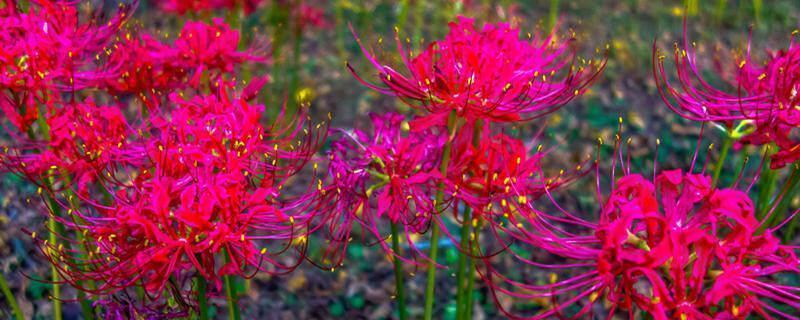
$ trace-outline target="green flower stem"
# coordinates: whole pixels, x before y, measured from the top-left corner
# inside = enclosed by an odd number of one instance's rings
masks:
[[[9,287],[4,274],[0,274],[0,289],[3,293],[8,303],[11,307],[13,311],[14,317],[18,320],[25,320],[24,316],[14,296]]]
[[[406,301],[405,298],[403,274],[402,261],[397,257],[400,253],[400,242],[399,238],[398,227],[396,223],[391,223],[392,249],[396,256],[392,257],[394,264],[394,269],[396,292],[396,299],[400,319],[403,320],[407,319]]]
[[[718,159],[714,167],[712,182],[712,186],[716,186],[719,180],[719,178],[725,163],[725,161],[731,148],[733,141],[733,139],[730,134],[726,132],[723,142],[721,151]]]
[[[457,274],[457,292],[456,319],[469,319],[468,315],[470,306],[472,299],[472,290],[469,286],[469,281],[473,278],[474,262],[473,258],[474,254],[474,245],[471,245],[472,234],[474,233],[472,221],[471,208],[467,206],[463,216],[460,245],[461,251],[459,255],[459,260]],[[475,121],[474,125],[472,145],[479,148],[484,123],[483,121]],[[470,254],[463,253],[467,248],[470,248]],[[488,171],[485,178],[488,184]],[[464,269],[468,261],[469,268]]]
[[[433,311],[433,304],[435,300],[435,290],[436,260],[438,252],[438,246],[439,230],[438,226],[432,225],[429,258],[432,260],[428,266],[427,275],[427,281],[425,295],[424,320],[428,320],[432,319]],[[440,166],[440,171],[444,176],[447,171],[451,154],[452,140],[456,130],[456,121],[457,115],[454,109],[450,114],[447,122],[448,134],[448,139],[444,146],[442,158]],[[444,183],[440,184],[435,199],[435,205],[442,205],[444,200]],[[443,212],[443,208],[439,213],[441,215]]]
[[[465,304],[464,306],[466,285],[465,278],[465,269],[467,262],[468,255],[460,251],[457,270],[457,292],[456,315],[456,319],[462,319],[462,317],[465,313]],[[461,250],[466,250],[466,248],[470,246],[469,242],[469,238],[471,223],[471,209],[468,205],[464,210],[462,222],[460,246]]]
[[[58,320],[62,320],[62,302],[60,298],[61,287],[60,283],[60,278],[57,267],[53,264],[51,266],[51,277],[52,287],[51,298],[53,302],[53,319]],[[49,241],[52,246],[57,246],[58,241],[58,237],[56,233],[58,228],[58,223],[54,215],[51,215],[48,220],[48,228],[50,229],[49,236]],[[50,248],[47,250],[55,250]],[[56,205],[55,203],[50,205]]]
[[[202,275],[198,274],[195,279],[197,288],[198,312],[198,319],[203,320],[208,320],[209,318],[208,312],[207,289],[207,283],[205,279]]]
[[[229,319],[232,320],[240,320],[240,314],[238,308],[237,298],[236,296],[235,279],[230,275],[226,275],[223,280],[227,299]],[[227,250],[223,250],[223,254],[225,255],[225,261],[230,263],[230,257],[228,254]]]
[[[797,162],[792,165],[793,170],[781,190],[772,201],[766,210],[767,214],[771,211],[773,211],[768,220],[763,222],[762,229],[773,226],[785,219],[789,209],[790,204],[797,193],[797,185],[800,180],[800,162]],[[789,234],[790,228],[787,228],[783,235],[786,236]]]
[[[549,29],[554,29],[558,21],[559,7],[559,0],[550,0],[549,16],[548,25]]]
[[[773,193],[776,187],[777,179],[777,171],[771,169],[769,157],[773,154],[772,150],[776,147],[772,145],[766,145],[764,154],[765,159],[760,176],[757,183],[758,191],[758,195],[756,203],[756,215],[759,219],[763,219],[768,211],[770,202],[770,197]]]
[[[469,262],[467,278],[467,284],[465,296],[465,300],[466,310],[463,319],[467,320],[472,319],[472,315],[474,292],[475,278],[474,271],[476,267],[476,261],[474,257],[479,255],[479,238],[481,226],[479,221],[475,226],[473,230],[474,237],[472,241],[472,246],[470,247],[471,257],[469,258]]]

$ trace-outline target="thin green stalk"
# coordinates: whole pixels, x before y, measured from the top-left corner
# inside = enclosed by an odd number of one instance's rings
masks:
[[[8,303],[11,307],[13,311],[14,317],[18,320],[25,320],[24,316],[14,296],[9,287],[4,274],[0,274],[0,287]]]
[[[61,288],[59,283],[60,279],[57,267],[53,263],[51,266],[51,277],[52,287],[51,298],[53,302],[53,319],[58,320],[62,320],[62,303],[60,297]],[[51,245],[56,246],[58,242],[56,231],[58,227],[58,223],[54,215],[48,219],[48,228],[50,229],[49,236],[49,241]],[[53,250],[51,247],[49,250]]]
[[[779,222],[786,218],[787,212],[792,201],[797,191],[797,185],[800,180],[800,168],[797,163],[791,166],[794,168],[786,182],[769,206],[766,212],[773,211],[768,220],[763,222],[762,229],[773,226]]]
[[[474,266],[474,262],[472,256],[472,249],[469,255],[465,253],[466,248],[471,247],[471,233],[473,233],[472,226],[472,221],[471,208],[467,206],[463,215],[460,246],[462,250],[459,255],[458,273],[457,280],[457,292],[456,319],[466,319],[467,311],[470,307],[465,303],[469,299],[471,302],[471,297],[466,297],[472,293],[468,288],[469,284],[465,282],[465,277],[471,277]],[[477,148],[480,144],[483,125],[483,121],[475,121],[473,131],[472,144]],[[470,268],[465,270],[465,266],[468,260]],[[488,172],[484,178],[488,181]]]
[[[396,292],[396,298],[399,314],[399,318],[403,320],[407,319],[407,315],[403,275],[402,260],[395,256],[393,257],[394,265],[394,269]],[[398,228],[396,223],[391,223],[392,249],[396,256],[400,254],[400,248]]]
[[[713,175],[712,186],[716,186],[719,180],[720,175],[724,166],[725,162],[729,152],[732,145],[733,139],[730,134],[726,132],[723,142],[722,148],[718,159],[714,167]]]
[[[753,0],[753,8],[754,12],[753,12],[755,20],[757,25],[760,25],[761,20],[761,16],[763,5],[763,1],[761,0]]]
[[[467,320],[472,319],[472,315],[474,292],[475,278],[474,271],[476,267],[476,261],[474,257],[479,255],[479,250],[478,252],[479,244],[479,238],[481,226],[480,222],[478,222],[473,231],[474,236],[472,241],[472,245],[470,248],[471,256],[469,260],[469,272],[467,275],[467,285],[465,297],[466,311],[464,315],[463,319]]]
[[[237,301],[235,283],[233,276],[229,275],[225,275],[223,280],[227,299],[229,319],[232,320],[240,320],[240,314],[238,309],[238,305]],[[222,251],[225,256],[225,261],[230,263],[230,258],[226,249]]]
[[[292,59],[290,68],[288,93],[290,98],[289,104],[287,107],[287,115],[290,117],[296,114],[298,109],[298,103],[304,102],[297,97],[299,82],[299,76],[301,65],[300,61],[301,59],[301,53],[303,38],[302,30],[298,24],[295,28],[293,43]]]
[[[336,23],[337,36],[336,37],[336,45],[339,56],[342,61],[347,61],[349,55],[347,49],[345,45],[345,37],[349,34],[347,30],[346,24],[346,20],[344,14],[344,10],[345,0],[340,0],[335,3],[334,7],[334,11]]]
[[[468,255],[460,251],[457,270],[457,292],[456,315],[456,319],[462,319],[462,317],[465,313],[464,303],[465,295],[464,291],[466,286],[465,279],[465,269],[467,262]],[[469,245],[469,236],[471,224],[471,209],[468,205],[463,212],[460,246],[461,250],[465,250]]]
[[[198,312],[198,319],[203,320],[208,320],[209,318],[208,312],[207,289],[207,283],[204,277],[198,274],[195,279],[196,284],[197,288]]]
[[[432,262],[428,265],[427,276],[427,281],[425,293],[425,298],[424,319],[428,320],[432,319],[433,309],[433,304],[435,300],[435,290],[436,260],[438,252],[438,244],[439,230],[438,226],[432,226],[429,257]],[[442,160],[440,166],[440,171],[443,175],[446,174],[450,160],[452,139],[456,130],[456,121],[457,115],[454,109],[449,115],[447,124],[448,132],[448,139],[443,150]],[[444,200],[444,183],[440,184],[435,199],[435,205],[442,205]],[[442,209],[438,214],[442,214],[444,210]]]
[[[557,23],[558,19],[559,9],[559,0],[551,0],[550,3],[549,13],[548,28],[551,29],[555,27]]]
[[[232,276],[226,275],[224,278],[224,284],[227,298],[229,319],[234,320],[240,320],[240,316],[238,308],[237,301],[234,291],[235,290],[234,286],[235,286]]]
[[[766,157],[761,172],[761,176],[758,180],[757,187],[758,185],[758,196],[756,202],[756,216],[760,219],[764,218],[768,210],[770,202],[770,195],[772,195],[776,187],[777,179],[777,171],[770,169],[770,157],[774,153],[770,151],[775,147],[771,145],[766,145],[764,155]]]
[[[413,44],[412,48],[418,49],[421,45],[422,34],[423,20],[425,13],[425,9],[424,5],[425,1],[419,0],[414,0],[414,23]]]
[[[396,26],[399,33],[403,31],[406,24],[410,7],[409,0],[402,0],[399,4],[398,3],[399,7]]]
[[[714,17],[717,23],[718,24],[722,24],[724,18],[727,5],[727,0],[718,0],[715,10],[715,12]]]

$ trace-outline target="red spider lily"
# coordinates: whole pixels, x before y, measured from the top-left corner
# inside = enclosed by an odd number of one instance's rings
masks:
[[[363,52],[378,71],[380,79],[386,87],[375,85],[364,80],[351,70],[362,83],[378,92],[399,97],[410,105],[428,111],[429,115],[419,121],[415,127],[425,128],[433,124],[443,124],[451,110],[456,110],[459,116],[470,121],[481,119],[499,122],[523,121],[547,115],[586,90],[605,66],[605,60],[584,62],[579,65],[572,39],[558,40],[554,34],[544,37],[537,35],[529,41],[519,40],[519,30],[506,24],[487,24],[480,30],[476,30],[473,19],[462,18],[450,23],[450,31],[444,40],[434,42],[416,55],[404,49],[399,37],[396,37],[398,49],[409,75],[405,75],[388,66],[382,64],[362,45]]]
[[[158,2],[159,8],[165,11],[176,13],[182,15],[189,13],[193,14],[207,11],[220,10],[230,10],[239,8],[243,9],[245,14],[250,14],[267,1],[261,0],[179,0],[166,0]]]
[[[117,106],[97,106],[91,101],[84,103],[71,103],[56,112],[46,114],[46,123],[49,130],[47,139],[43,141],[31,141],[21,137],[16,138],[17,141],[29,141],[15,148],[5,150],[5,156],[0,157],[0,162],[7,170],[16,172],[42,187],[57,181],[66,182],[63,177],[69,177],[69,182],[77,183],[79,194],[85,194],[89,183],[95,181],[100,170],[126,157],[125,144],[132,133],[129,124]]]
[[[482,211],[490,203],[498,205],[507,201],[521,201],[534,200],[545,194],[548,189],[553,190],[577,178],[583,166],[577,166],[578,171],[574,173],[562,171],[556,177],[547,177],[542,170],[541,163],[547,153],[542,145],[526,144],[521,140],[501,133],[493,135],[487,127],[476,133],[469,130],[462,130],[455,138],[452,164],[448,171],[448,179],[458,188],[457,197],[477,211]]]
[[[440,182],[444,180],[438,170],[438,166],[445,137],[431,130],[401,134],[404,116],[393,113],[381,114],[372,114],[373,133],[367,133],[359,130],[349,131],[341,130],[342,137],[333,142],[329,154],[330,161],[328,170],[331,180],[324,184],[320,181],[317,200],[320,204],[318,208],[327,221],[327,229],[332,245],[326,255],[327,260],[338,259],[333,265],[340,265],[354,224],[358,224],[383,241],[385,229],[389,222],[396,223],[404,229],[405,236],[415,255],[419,252],[411,239],[412,235],[425,232],[431,223],[432,216],[438,212],[439,205],[434,203],[432,196],[436,191]],[[391,252],[387,244],[381,240],[381,244],[387,252]]]
[[[38,118],[38,105],[50,105],[60,98],[60,92],[70,92],[93,85],[93,81],[106,71],[99,70],[93,62],[108,44],[117,31],[126,23],[134,6],[121,5],[115,15],[106,21],[102,21],[96,16],[91,17],[87,22],[82,21],[74,3],[57,1],[31,1],[29,12],[25,12],[16,7],[16,3],[6,3],[7,8],[0,17],[0,80],[0,108],[11,123],[21,131],[27,131],[29,126]]]
[[[800,126],[800,111],[797,107],[800,103],[797,93],[800,88],[800,49],[794,43],[794,34],[788,49],[769,52],[767,60],[763,66],[758,66],[751,57],[749,44],[744,56],[731,63],[731,69],[735,70],[736,75],[734,79],[728,79],[736,88],[735,92],[727,92],[714,87],[700,75],[700,70],[696,62],[696,53],[686,43],[682,49],[676,45],[674,56],[678,73],[678,82],[674,83],[670,81],[663,63],[664,58],[655,47],[653,53],[655,78],[664,101],[680,116],[695,121],[714,121],[725,125],[730,130],[734,130],[735,122],[742,121],[736,132],[750,124],[755,125],[755,130],[733,133],[746,136],[742,142],[756,144],[775,143],[780,150],[772,156],[771,166],[776,169],[800,159],[800,144],[793,137],[794,128]]]
[[[201,22],[190,21],[185,24],[178,38],[175,42],[175,47],[178,52],[178,59],[188,69],[194,70],[194,76],[189,83],[196,86],[205,71],[217,71],[227,73],[233,72],[235,66],[248,61],[266,63],[265,55],[259,53],[259,48],[252,48],[243,52],[238,51],[240,36],[238,31],[232,29],[219,18],[213,20],[212,25]]]
[[[672,170],[660,173],[653,182],[627,171],[615,183],[611,192],[605,200],[597,222],[590,222],[568,213],[555,217],[527,206],[519,206],[518,214],[509,216],[509,224],[496,224],[497,228],[519,243],[533,246],[568,262],[561,264],[540,263],[516,250],[509,251],[519,260],[536,267],[554,270],[548,285],[531,284],[526,281],[504,276],[487,261],[484,277],[496,292],[524,299],[551,299],[554,305],[532,318],[564,317],[565,309],[578,310],[571,318],[590,317],[595,303],[601,298],[608,302],[610,319],[619,310],[626,310],[632,318],[637,309],[649,313],[656,319],[711,319],[744,318],[751,314],[770,319],[775,317],[796,319],[775,305],[800,308],[799,288],[773,283],[770,279],[774,274],[800,272],[794,247],[781,245],[773,234],[774,229],[759,231],[761,224],[755,217],[752,202],[746,193],[737,190],[712,188],[709,176]],[[576,229],[586,229],[594,235],[578,233]],[[560,281],[556,272],[567,274],[567,278]],[[513,286],[520,290],[510,290],[505,286]]]
[[[312,231],[308,222],[314,217],[305,210],[304,199],[281,196],[288,181],[307,161],[324,138],[322,125],[305,128],[302,121],[279,118],[270,129],[259,124],[264,107],[247,102],[250,94],[230,96],[226,84],[220,84],[218,93],[185,99],[173,94],[169,108],[163,108],[149,117],[135,135],[127,135],[123,155],[110,164],[96,169],[99,184],[90,193],[50,190],[58,203],[69,214],[55,218],[68,230],[83,235],[78,240],[64,239],[65,248],[39,240],[42,253],[52,261],[67,282],[82,290],[97,294],[111,294],[140,283],[155,300],[167,285],[180,292],[181,282],[197,273],[220,288],[222,275],[251,277],[258,271],[277,273],[290,271],[295,267],[275,261],[275,256],[299,244],[295,250],[302,258],[305,242],[295,243]],[[274,253],[263,247],[272,244],[280,247]],[[97,287],[87,287],[87,279],[95,283]],[[243,92],[249,93],[258,89],[250,87]],[[93,196],[105,193],[106,197]]]
[[[325,28],[331,26],[331,23],[325,18],[325,12],[321,9],[307,4],[303,2],[292,7],[294,17],[300,31],[305,30],[311,27],[318,28]]]
[[[165,44],[158,41],[148,34],[133,35],[127,32],[124,37],[114,44],[114,48],[107,56],[105,64],[108,68],[118,71],[103,79],[99,87],[114,95],[129,94],[136,94],[140,95],[169,92],[180,89],[185,86],[184,77],[192,70],[191,66],[180,63],[177,50]]]

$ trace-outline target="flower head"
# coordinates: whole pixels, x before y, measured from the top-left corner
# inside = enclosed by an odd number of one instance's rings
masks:
[[[401,128],[407,125],[403,116],[395,113],[372,114],[373,131],[369,133],[360,130],[342,131],[342,137],[333,142],[329,155],[330,161],[328,169],[331,180],[324,185],[320,179],[319,193],[320,209],[328,221],[330,237],[333,243],[330,254],[344,253],[338,245],[346,246],[353,223],[359,223],[379,239],[384,238],[385,227],[390,223],[395,223],[404,228],[406,235],[425,232],[439,208],[431,196],[439,185],[444,180],[438,169],[444,137],[431,130],[404,133]],[[381,242],[385,249],[389,250],[387,245]]]
[[[686,43],[683,47],[675,46],[674,57],[678,75],[677,83],[670,81],[663,61],[665,57],[655,48],[653,53],[655,77],[660,92],[667,105],[681,116],[694,121],[713,121],[723,124],[734,138],[741,139],[742,143],[760,144],[775,143],[779,149],[772,157],[771,167],[778,168],[800,159],[800,145],[793,133],[800,124],[800,98],[797,93],[800,88],[800,48],[794,44],[794,34],[788,49],[768,52],[766,62],[762,65],[754,62],[750,52],[750,43],[745,54],[728,63],[724,70],[732,70],[735,75],[726,79],[736,89],[727,91],[716,88],[701,76],[702,71],[697,64],[697,53]]]
[[[747,194],[738,190],[713,188],[709,176],[673,171],[662,171],[652,182],[640,175],[627,173],[616,181],[602,208],[597,222],[591,222],[569,215],[555,219],[550,215],[535,210],[522,214],[508,226],[501,226],[513,239],[538,247],[555,256],[572,262],[560,264],[542,264],[517,254],[518,259],[535,266],[556,270],[578,269],[583,270],[560,281],[556,273],[552,273],[549,285],[534,285],[505,278],[490,266],[485,277],[499,277],[501,282],[523,289],[525,293],[499,288],[495,290],[526,298],[553,297],[554,305],[536,318],[545,318],[562,314],[569,307],[586,301],[574,316],[581,317],[593,312],[593,304],[600,298],[610,301],[609,318],[619,311],[633,312],[637,309],[647,312],[657,319],[711,319],[757,315],[767,318],[787,315],[776,304],[799,308],[795,293],[798,289],[770,282],[771,275],[784,272],[800,273],[797,259],[791,247],[781,245],[770,229],[764,232],[759,231],[761,224],[755,217],[753,204]],[[592,236],[576,234],[570,229],[559,227],[565,223],[590,230]]]
[[[399,97],[413,106],[425,110],[430,113],[419,126],[424,128],[433,124],[442,124],[451,110],[457,111],[459,116],[472,121],[479,119],[501,122],[519,121],[539,117],[550,113],[584,91],[604,67],[605,61],[588,61],[578,66],[572,39],[559,40],[554,34],[544,37],[537,36],[529,40],[520,40],[519,35],[520,31],[505,23],[487,24],[481,29],[476,29],[473,20],[462,17],[450,24],[450,31],[443,40],[432,43],[416,54],[404,49],[398,35],[397,43],[407,75],[379,62],[375,56],[362,46],[364,53],[378,72],[378,76],[385,87],[371,84],[359,78],[365,85],[382,93]]]

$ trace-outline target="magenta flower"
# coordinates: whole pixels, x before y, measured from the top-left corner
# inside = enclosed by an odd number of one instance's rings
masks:
[[[239,8],[243,9],[245,14],[250,14],[255,11],[258,7],[267,2],[263,0],[165,0],[158,3],[159,8],[164,11],[176,13],[182,15],[189,13],[193,14],[210,11],[219,10],[231,10]]]
[[[220,19],[216,18],[211,25],[201,22],[190,21],[185,24],[178,38],[175,42],[175,47],[178,52],[178,59],[188,69],[194,70],[194,76],[189,83],[196,86],[205,71],[217,71],[227,73],[234,71],[234,67],[245,62],[258,62],[263,63],[267,62],[266,55],[257,48],[252,48],[246,51],[238,51],[240,36],[238,31],[232,29]]]
[[[727,79],[736,89],[728,92],[714,87],[701,76],[701,71],[696,62],[696,54],[690,46],[686,45],[682,48],[676,45],[674,55],[678,77],[677,82],[670,81],[663,62],[664,58],[656,48],[653,53],[655,78],[661,95],[670,108],[682,117],[696,121],[714,121],[726,126],[736,138],[744,138],[741,142],[759,145],[774,142],[780,150],[772,156],[771,166],[776,169],[800,159],[800,142],[795,139],[793,133],[800,123],[800,110],[796,107],[800,102],[797,93],[800,88],[800,49],[794,43],[794,35],[788,49],[768,52],[768,58],[761,67],[751,58],[749,42],[745,55],[736,59],[724,67],[723,75],[730,69],[735,76]]]
[[[431,130],[401,134],[404,117],[393,112],[381,115],[371,115],[374,130],[371,134],[358,130],[342,131],[342,137],[333,142],[329,155],[330,161],[328,170],[331,180],[323,185],[321,180],[318,195],[319,209],[327,219],[328,235],[332,243],[328,253],[328,259],[341,261],[354,224],[359,224],[379,239],[383,240],[389,222],[396,223],[404,229],[407,241],[413,247],[412,235],[425,232],[430,225],[432,217],[438,212],[432,196],[443,179],[438,168],[445,137]],[[381,240],[381,245],[390,253],[388,245]]]
[[[417,121],[415,127],[425,128],[435,124],[443,125],[451,110],[457,111],[459,116],[471,121],[480,119],[501,122],[523,121],[547,115],[586,90],[606,65],[604,60],[589,61],[579,64],[573,45],[573,39],[558,40],[554,34],[544,37],[537,35],[530,40],[519,40],[519,30],[505,23],[485,25],[482,30],[476,30],[473,19],[462,18],[450,23],[450,31],[444,40],[434,42],[415,55],[404,49],[398,35],[397,44],[407,75],[379,62],[375,56],[362,45],[363,52],[378,72],[378,76],[385,87],[369,83],[353,73],[365,85],[379,92],[399,97],[413,107],[429,111],[429,115]]]
[[[52,194],[58,203],[69,214],[55,218],[67,229],[83,235],[83,241],[73,240],[69,249],[51,244],[36,237],[42,253],[52,261],[67,282],[80,289],[95,294],[114,294],[134,285],[142,285],[156,301],[166,287],[198,275],[210,281],[218,291],[221,286],[221,277],[228,275],[251,277],[257,272],[279,273],[291,271],[305,254],[305,238],[312,230],[310,223],[314,216],[306,210],[305,198],[288,196],[282,191],[290,178],[303,167],[324,138],[325,125],[313,126],[291,119],[276,119],[283,127],[266,128],[259,123],[265,107],[249,103],[247,99],[256,88],[247,88],[244,94],[231,94],[223,83],[217,93],[188,98],[172,95],[169,107],[152,114],[133,134],[127,131],[116,158],[104,165],[93,167],[97,183],[90,185],[90,192],[77,192],[75,197],[60,198],[61,192]],[[280,252],[296,252],[295,264],[279,263],[276,258]],[[101,128],[86,126],[88,131],[104,132]],[[96,288],[86,287],[87,280],[94,281]],[[90,253],[86,256],[77,248],[84,248]]]
[[[121,5],[113,16],[107,21],[99,21],[93,18],[83,22],[74,4],[70,2],[37,0],[30,3],[30,8],[27,12],[17,8],[14,2],[8,3],[3,15],[0,15],[0,69],[0,109],[9,122],[22,132],[27,131],[31,124],[38,118],[39,106],[52,106],[60,99],[62,92],[71,92],[94,85],[97,78],[101,78],[106,71],[100,68],[93,62],[104,50],[123,25],[127,22],[134,7]]]
[[[524,256],[518,250],[510,252],[520,261],[536,267],[553,270],[549,284],[534,284],[504,276],[487,261],[484,277],[496,292],[524,299],[549,299],[554,303],[551,307],[533,318],[561,317],[567,308],[575,310],[574,318],[587,317],[594,312],[594,305],[600,298],[609,302],[608,318],[620,311],[625,311],[632,317],[638,309],[652,315],[656,319],[701,319],[744,318],[752,314],[765,317],[795,318],[775,306],[781,305],[796,309],[800,307],[798,288],[774,283],[770,278],[775,274],[800,272],[793,247],[781,245],[771,229],[759,231],[761,224],[755,217],[752,202],[744,192],[731,189],[714,189],[708,176],[673,171],[662,171],[652,183],[638,174],[627,173],[616,181],[604,204],[597,222],[591,222],[565,212],[561,215],[553,216],[524,205],[518,206],[518,214],[509,216],[508,224],[499,223],[494,226],[520,243],[526,244],[568,261],[561,264],[545,264]],[[577,227],[593,232],[593,236],[574,233]],[[559,281],[560,272],[569,276]]]

